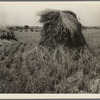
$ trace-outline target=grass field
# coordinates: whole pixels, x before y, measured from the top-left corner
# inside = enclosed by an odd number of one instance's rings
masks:
[[[87,41],[87,42],[98,56],[100,56],[100,29],[86,29],[88,30],[83,30],[83,33]]]
[[[45,61],[45,59],[48,59],[48,52],[46,57],[44,56],[44,52],[41,52],[37,45],[40,38],[40,33],[26,32],[15,32],[15,34],[19,41],[14,41],[0,40],[0,93],[100,93],[100,59],[99,61],[100,53],[100,29],[88,29],[83,31],[83,33],[85,37],[87,42],[96,54],[98,58],[94,57],[81,59],[78,61],[71,61],[68,59],[69,61],[64,64],[57,64],[59,63],[51,61],[50,59]]]
[[[26,41],[28,39],[32,39],[38,41],[40,38],[40,33],[38,32],[19,32],[15,31],[15,34],[19,41]]]

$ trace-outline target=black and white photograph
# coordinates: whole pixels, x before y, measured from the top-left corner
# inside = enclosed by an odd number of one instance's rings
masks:
[[[19,2],[0,2],[0,94],[10,93],[14,94],[15,93],[22,94],[26,93],[27,94],[81,94],[87,94],[89,93],[96,94],[100,93],[100,1],[96,2],[92,1],[90,2],[86,1],[78,2],[80,1],[75,2],[65,1],[61,2],[61,1],[42,2],[42,1],[36,2],[38,1],[24,2]]]

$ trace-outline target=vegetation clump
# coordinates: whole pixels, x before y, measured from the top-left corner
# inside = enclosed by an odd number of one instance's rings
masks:
[[[17,41],[17,39],[15,35],[13,30],[4,29],[6,30],[1,30],[0,35],[0,39],[15,40]]]
[[[58,46],[58,45],[62,45],[66,47],[73,48],[77,48],[85,45],[86,43],[85,39],[82,33],[82,26],[80,22],[79,22],[75,13],[71,11],[66,11],[50,10],[46,10],[40,13],[41,19],[40,17],[40,22],[44,24],[43,25],[41,36],[40,44],[46,46],[54,47],[54,48]]]

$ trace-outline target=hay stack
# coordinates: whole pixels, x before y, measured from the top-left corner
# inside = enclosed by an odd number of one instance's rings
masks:
[[[79,58],[83,59],[87,57],[87,59],[92,58],[90,57],[94,56],[94,55],[91,49],[88,45],[82,33],[82,26],[80,22],[78,20],[76,14],[71,11],[66,11],[50,10],[46,10],[40,13],[40,22],[43,23],[43,27],[41,33],[41,38],[39,43],[40,47],[40,48],[47,49],[48,53],[46,54],[50,54],[50,59],[54,58],[53,59],[53,61],[59,63],[60,61],[62,65],[62,63],[71,62],[72,60],[77,61],[79,60]],[[45,54],[45,49],[44,52]],[[87,56],[88,54],[88,58]]]
[[[59,45],[63,45],[64,47],[75,48],[81,47],[85,45],[86,43],[84,36],[82,34],[82,26],[80,22],[78,20],[76,14],[71,11],[66,11],[50,10],[46,10],[40,13],[41,19],[40,17],[40,22],[43,23],[43,28],[41,34],[41,36],[40,45],[45,46],[52,48],[56,48]]]

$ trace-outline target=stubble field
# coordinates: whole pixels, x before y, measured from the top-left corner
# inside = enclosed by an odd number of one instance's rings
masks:
[[[40,33],[36,32],[37,33],[29,32],[17,32],[16,30],[15,34],[18,39],[18,41],[16,41],[0,40],[0,93],[100,93],[100,59],[99,61],[100,55],[100,29],[86,29],[88,30],[83,30],[83,33],[89,46],[92,48],[96,55],[97,56],[87,60],[76,62],[70,61],[66,64],[60,64],[53,62],[49,61],[51,60],[45,61],[44,57],[42,56],[45,54],[40,52],[42,51],[38,49],[38,42],[40,38]]]

